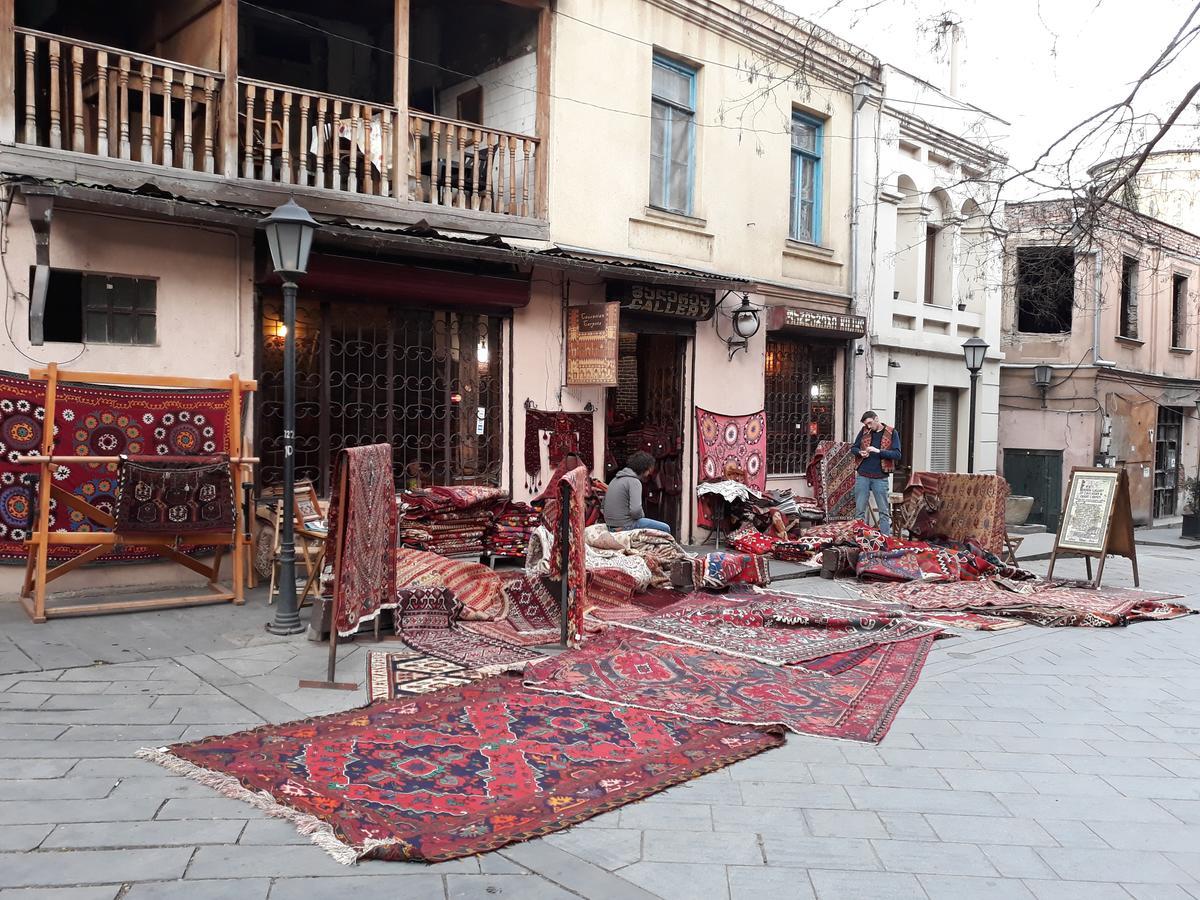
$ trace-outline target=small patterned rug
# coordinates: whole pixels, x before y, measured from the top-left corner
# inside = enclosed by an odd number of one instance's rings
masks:
[[[508,844],[551,833],[782,744],[782,734],[525,690],[519,679],[497,677],[419,697],[407,697],[331,715],[142,751],[138,755],[292,823],[315,843],[344,865],[363,859],[440,861],[482,853]]]
[[[367,681],[369,702],[394,699],[407,696],[418,696],[451,687],[457,687],[482,679],[486,673],[409,649],[386,651],[369,651],[367,655]]]
[[[560,601],[552,595],[542,578],[520,572],[501,574],[503,590],[508,602],[506,620],[517,632],[543,635],[548,634],[557,635],[560,627]]]
[[[870,657],[833,676],[792,667],[772,666],[750,659],[686,645],[662,642],[623,628],[613,628],[600,638],[589,642],[582,650],[533,663],[525,669],[524,684],[538,690],[604,701],[622,708],[629,707],[735,724],[784,726],[796,732],[870,742],[881,740],[918,678],[935,635],[880,645]]]
[[[527,662],[541,658],[540,654],[466,629],[457,620],[463,608],[450,591],[444,588],[418,588],[398,591],[397,631],[407,645],[415,650],[459,665],[466,669],[497,672],[521,669]]]
[[[762,594],[753,599],[715,599],[703,594],[694,594],[679,603],[657,614],[627,622],[626,627],[672,641],[748,658],[772,665],[781,666],[936,633],[937,627],[914,622],[888,613],[856,613],[811,598],[780,594]]]

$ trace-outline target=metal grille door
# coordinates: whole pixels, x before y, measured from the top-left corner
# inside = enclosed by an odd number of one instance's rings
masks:
[[[804,474],[818,442],[834,438],[835,411],[834,407],[836,348],[785,338],[769,338],[767,342],[764,401],[768,428],[767,462],[769,474]]]

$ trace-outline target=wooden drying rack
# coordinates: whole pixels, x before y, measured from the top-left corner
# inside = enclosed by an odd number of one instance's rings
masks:
[[[41,624],[49,618],[167,608],[231,601],[236,605],[243,605],[246,573],[245,561],[250,542],[246,530],[245,513],[237,495],[237,486],[250,477],[250,465],[258,461],[255,457],[230,455],[234,494],[235,524],[232,534],[207,532],[172,535],[138,534],[128,538],[116,532],[63,533],[51,531],[50,500],[56,500],[104,527],[116,529],[115,517],[54,484],[51,465],[75,463],[117,463],[121,457],[54,455],[54,429],[59,381],[101,387],[171,388],[189,390],[227,390],[229,394],[227,414],[227,446],[244,450],[241,417],[243,396],[256,390],[256,382],[243,380],[235,374],[223,379],[213,379],[65,371],[52,364],[45,368],[30,369],[30,380],[47,382],[41,454],[19,457],[19,462],[39,466],[36,520],[27,544],[27,559],[20,601],[33,621]],[[49,583],[95,560],[114,547],[125,544],[148,547],[161,557],[207,578],[207,593],[180,597],[167,596],[108,603],[82,603],[48,606],[45,599]],[[205,564],[175,549],[182,542],[216,547],[212,564]],[[71,545],[81,548],[81,553],[51,568],[49,564],[49,548],[54,545]],[[222,555],[228,548],[233,554],[233,569],[229,589],[218,584]],[[185,460],[189,457],[161,457],[165,460]]]

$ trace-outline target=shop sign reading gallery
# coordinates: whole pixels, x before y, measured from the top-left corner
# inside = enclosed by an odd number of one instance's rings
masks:
[[[618,301],[621,309],[631,312],[697,320],[702,321],[710,318],[715,308],[715,292],[659,285],[609,281],[607,287],[608,300]]]

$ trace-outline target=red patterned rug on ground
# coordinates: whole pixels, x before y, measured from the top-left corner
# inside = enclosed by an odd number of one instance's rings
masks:
[[[781,734],[525,690],[518,679],[499,677],[425,696],[378,703],[333,715],[139,752],[141,756],[296,824],[299,830],[343,864],[369,858],[434,862],[477,854],[555,831],[782,744]]]
[[[746,474],[745,485],[765,493],[767,472],[766,459],[767,426],[765,410],[743,416],[726,416],[696,407],[699,464],[702,480],[713,480],[723,477],[726,465],[732,463]],[[711,512],[705,503],[698,505],[697,523],[703,527],[713,527]]]
[[[345,448],[337,456],[328,516],[329,528],[327,543],[335,577],[333,586],[335,626],[339,635],[347,636],[355,633],[363,622],[375,619],[382,609],[395,607],[396,600],[396,569],[393,556],[397,538],[397,513],[392,462],[393,448],[389,443]],[[345,496],[340,492],[343,479],[346,485]]]
[[[729,600],[696,594],[657,614],[626,623],[627,628],[677,642],[744,657],[779,667],[895,641],[903,641],[936,633],[936,628],[885,614],[856,615],[814,599],[783,594],[760,595],[759,599]]]
[[[367,651],[367,681],[369,702],[427,694],[447,688],[461,686],[487,677],[488,673],[473,669],[410,649],[386,651]]]
[[[1095,589],[1059,583],[1025,583],[1032,590],[1019,593],[1004,589],[988,581],[970,581],[940,584],[911,583],[870,585],[859,588],[866,598],[887,602],[898,602],[915,610],[931,612],[954,611],[971,611],[994,616],[1017,619],[1045,627],[1115,627],[1138,621],[1170,619],[1194,613],[1188,607],[1168,601],[1179,599],[1180,595],[1116,588]]]
[[[397,591],[396,631],[410,648],[467,668],[491,673],[521,669],[528,662],[542,658],[540,654],[464,628],[458,620],[463,607],[446,588],[418,588]]]
[[[695,587],[713,590],[722,590],[737,584],[756,586],[769,586],[771,579],[767,557],[758,554],[737,552],[717,551],[698,556],[691,561],[692,575],[692,582]]]
[[[872,742],[880,741],[917,680],[935,635],[881,645],[874,654],[846,671],[832,675],[790,667],[771,666],[757,661],[687,645],[663,642],[620,628],[614,628],[579,651],[532,664],[525,669],[524,684],[536,689],[702,719],[749,725],[782,725],[801,733]]]
[[[915,613],[910,616],[911,620],[931,623],[940,626],[949,626],[969,630],[989,632],[1021,627],[1024,623],[1020,620],[963,611]]]
[[[113,387],[98,388],[59,382],[56,398],[54,453],[61,455],[82,456],[154,455],[201,456],[229,453],[227,425],[228,391],[133,390]],[[46,385],[12,373],[0,373],[0,561],[25,561],[32,506],[29,488],[20,483],[21,476],[36,473],[36,466],[16,464],[16,457],[40,451],[45,415]],[[54,484],[111,515],[116,512],[118,488],[118,463],[70,463],[56,466],[53,472]],[[52,501],[50,530],[83,533],[108,530],[69,506]],[[161,558],[154,551],[131,544],[98,557],[97,561]],[[80,549],[69,545],[52,545],[49,550],[50,559],[73,558]]]

